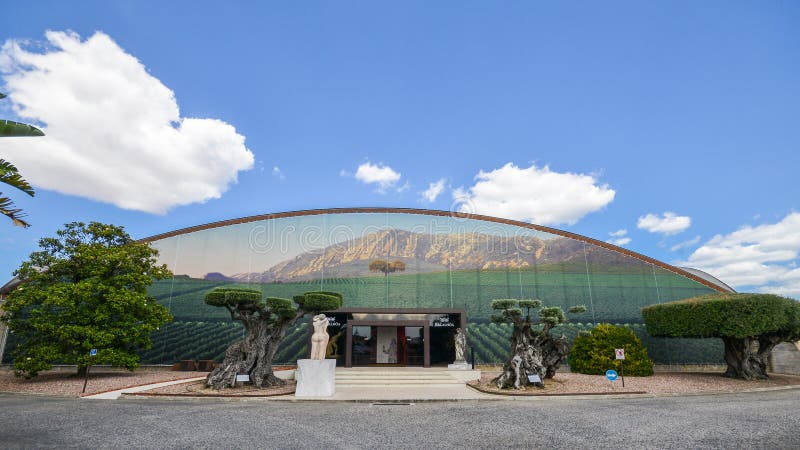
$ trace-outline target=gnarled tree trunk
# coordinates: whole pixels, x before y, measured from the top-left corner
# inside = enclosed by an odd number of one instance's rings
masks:
[[[541,330],[533,330],[530,323],[515,324],[511,338],[511,355],[508,361],[504,364],[503,372],[492,381],[499,388],[512,388],[519,389],[527,385],[534,384],[528,380],[528,375],[538,375],[542,381],[541,388],[545,379],[553,378],[561,362],[569,353],[569,344],[565,336],[553,340],[549,333],[551,327],[546,326]]]
[[[761,339],[724,337],[723,339],[725,350],[725,359],[728,367],[723,376],[749,380],[768,379],[767,368],[770,354],[775,345],[780,341],[764,335]]]
[[[217,390],[235,386],[237,374],[249,374],[250,382],[257,388],[285,385],[285,381],[275,376],[272,369],[272,360],[285,334],[289,324],[275,325],[258,315],[241,318],[245,328],[245,338],[233,344],[226,351],[224,361],[207,376],[206,385]]]
[[[507,362],[503,365],[503,372],[492,381],[499,388],[512,388],[519,389],[529,384],[528,375],[539,375],[542,380],[544,378],[546,371],[542,363],[542,358],[541,349],[535,343],[535,337],[531,331],[530,324],[527,323],[521,326],[515,325],[511,337],[511,355]]]

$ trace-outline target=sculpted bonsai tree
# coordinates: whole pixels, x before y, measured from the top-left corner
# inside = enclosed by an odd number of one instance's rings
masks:
[[[748,379],[766,379],[768,359],[772,350],[778,343],[797,341],[800,337],[800,303],[791,299],[769,294],[745,294],[727,293],[703,296],[672,302],[653,305],[643,308],[642,312],[647,331],[651,336],[662,337],[706,338],[717,337],[723,340],[727,369],[724,375],[733,378]]]
[[[511,346],[511,355],[503,367],[503,372],[492,381],[499,388],[520,388],[531,383],[527,375],[537,375],[543,380],[554,376],[560,363],[569,353],[569,344],[565,336],[555,339],[550,334],[552,328],[568,321],[564,312],[560,307],[544,307],[541,300],[500,299],[492,301],[492,308],[500,313],[492,316],[493,321],[499,323],[511,323],[513,328],[510,340]],[[581,305],[569,308],[569,313],[578,313],[586,311],[586,307]],[[538,322],[533,322],[533,317],[537,312]]]
[[[330,292],[309,292],[293,298],[296,307],[290,299],[268,297],[263,301],[261,291],[241,288],[217,288],[206,295],[204,302],[212,306],[223,307],[228,310],[233,320],[240,321],[245,329],[245,335],[243,339],[231,345],[226,351],[224,361],[208,375],[206,383],[209,387],[219,390],[236,385],[236,374],[248,374],[253,385],[259,388],[284,385],[285,381],[275,377],[272,366],[274,356],[286,334],[287,329],[306,314],[312,314],[337,309],[342,305],[343,298],[341,294]]]

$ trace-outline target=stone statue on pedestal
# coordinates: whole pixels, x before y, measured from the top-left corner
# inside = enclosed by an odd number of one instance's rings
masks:
[[[456,335],[454,339],[455,353],[455,360],[454,364],[465,364],[466,362],[465,358],[466,344],[466,336],[460,327],[456,329]]]
[[[326,350],[328,345],[329,337],[327,330],[329,323],[328,319],[325,314],[319,314],[313,317],[313,323],[314,331],[311,338],[311,354],[310,359],[315,360],[324,360],[326,355]]]

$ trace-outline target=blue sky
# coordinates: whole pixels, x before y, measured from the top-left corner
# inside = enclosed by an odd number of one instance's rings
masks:
[[[9,275],[36,246],[37,240],[73,220],[113,222],[138,238],[201,223],[263,213],[326,207],[379,206],[466,210],[530,221],[618,243],[657,259],[706,269],[739,289],[777,292],[800,298],[800,220],[797,183],[800,104],[800,4],[788,1],[746,2],[575,2],[568,5],[542,2],[249,2],[53,2],[7,3],[0,19],[0,89],[10,95],[0,103],[0,117],[38,123],[47,132],[47,138],[0,140],[0,157],[13,161],[38,189],[34,199],[4,189],[28,214],[31,229],[0,226],[0,273]]]

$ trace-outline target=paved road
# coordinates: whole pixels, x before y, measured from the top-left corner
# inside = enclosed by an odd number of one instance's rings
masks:
[[[80,447],[103,448],[186,448],[191,447],[254,448],[482,448],[498,447],[527,448],[800,448],[800,389],[767,392],[695,397],[600,399],[551,398],[520,401],[425,403],[407,406],[386,406],[346,403],[292,403],[255,401],[126,399],[114,401],[46,398],[24,396],[0,395],[0,448]]]

